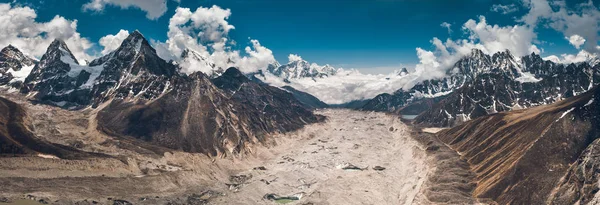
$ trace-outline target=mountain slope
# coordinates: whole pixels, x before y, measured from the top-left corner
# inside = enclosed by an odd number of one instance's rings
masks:
[[[597,152],[600,135],[600,89],[596,88],[587,93],[552,104],[509,112],[499,113],[477,118],[462,125],[438,133],[438,137],[462,155],[471,165],[472,170],[477,174],[479,181],[473,194],[480,198],[490,198],[501,204],[543,204],[547,203],[564,204],[572,204],[579,200],[588,201],[592,198],[594,193],[590,190],[574,189],[585,184],[597,187],[599,181],[588,178],[573,179],[580,175],[574,170],[593,162],[587,161],[589,155],[583,153]],[[570,167],[573,162],[579,162]]]
[[[9,156],[29,156],[48,155],[57,157],[63,159],[79,159],[85,157],[96,156],[100,156],[102,155],[86,153],[67,146],[51,143],[39,138],[32,132],[34,128],[31,123],[31,121],[27,115],[26,109],[22,106],[5,98],[0,97],[0,155]]]
[[[263,87],[251,82],[243,76],[239,76],[237,69],[229,70],[216,80],[222,89],[217,88],[206,75],[198,72],[191,75],[173,78],[172,83],[174,87],[156,99],[141,103],[116,99],[100,112],[97,117],[99,128],[107,133],[123,137],[130,136],[173,149],[217,155],[247,152],[251,152],[251,144],[266,142],[270,133],[290,131],[300,128],[305,124],[321,121],[323,117],[317,116],[301,107],[290,94],[273,87]]]
[[[238,69],[232,67],[228,69],[220,76],[212,80],[216,87],[220,88],[228,98],[240,103],[244,110],[254,110],[259,111],[253,119],[264,119],[264,129],[270,132],[277,130],[282,132],[299,129],[306,124],[319,121],[319,116],[313,115],[311,111],[305,108],[304,104],[295,98],[292,94],[278,88],[264,84],[255,83],[242,74]],[[277,122],[277,125],[270,122]]]
[[[329,107],[328,105],[312,95],[308,93],[297,90],[290,86],[284,86],[281,88],[289,92],[299,101],[303,104],[305,108],[312,109],[326,108]]]

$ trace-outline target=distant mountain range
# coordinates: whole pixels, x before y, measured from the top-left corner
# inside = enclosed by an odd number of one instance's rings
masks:
[[[304,78],[321,78],[334,75],[338,73],[339,69],[335,68],[330,65],[320,66],[314,63],[310,63],[305,60],[301,59],[292,59],[288,64],[284,65],[279,65],[279,63],[275,63],[270,65],[267,69],[267,71],[277,76],[287,80],[291,79]]]
[[[423,81],[407,91],[401,89],[392,94],[382,94],[369,101],[360,109],[365,110],[401,113],[405,107],[422,102],[426,99],[433,99],[419,110],[412,109],[410,114],[421,113],[415,120],[415,123],[433,126],[452,126],[483,115],[546,104],[580,94],[589,90],[600,81],[600,63],[593,67],[586,63],[564,65],[541,59],[539,55],[533,53],[518,60],[507,51],[489,55],[484,54],[481,50],[473,49],[470,55],[465,56],[454,64],[453,68],[447,71],[447,76],[443,78]]]

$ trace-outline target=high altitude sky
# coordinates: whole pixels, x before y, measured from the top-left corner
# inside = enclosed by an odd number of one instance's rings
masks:
[[[210,55],[223,51],[228,52],[227,56],[235,55],[250,67],[258,67],[274,58],[282,64],[286,64],[291,53],[311,62],[346,68],[355,68],[364,73],[387,73],[403,67],[427,73],[428,69],[446,66],[472,48],[479,48],[490,54],[508,49],[516,56],[526,55],[533,52],[556,61],[573,62],[598,54],[598,36],[600,17],[600,1],[498,0],[262,0],[12,0],[0,0],[0,39],[0,46],[13,44],[32,55],[40,57],[52,38],[63,38],[77,57],[90,60],[114,49],[127,33],[138,30],[145,35],[165,58],[176,58],[184,47],[191,47]],[[226,59],[215,57],[215,61]]]

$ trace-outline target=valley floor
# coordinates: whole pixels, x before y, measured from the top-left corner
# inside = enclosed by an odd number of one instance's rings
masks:
[[[42,117],[33,120],[44,134],[47,140],[63,144],[75,140],[81,149],[110,154],[115,159],[63,160],[37,157],[0,158],[0,196],[15,200],[21,198],[41,199],[59,204],[76,203],[83,204],[94,201],[108,205],[112,200],[121,199],[137,204],[201,204],[207,202],[211,204],[275,204],[279,203],[306,204],[471,204],[475,202],[470,196],[473,186],[472,174],[457,154],[439,142],[430,134],[417,131],[403,123],[399,117],[380,113],[333,109],[327,109],[316,112],[329,117],[326,122],[307,126],[299,131],[277,136],[267,146],[255,146],[252,153],[242,156],[213,159],[203,155],[177,152],[166,153],[162,156],[150,152],[151,148],[144,146],[137,147],[135,143],[124,140],[111,139],[89,128],[89,123],[81,122],[81,127],[69,126],[67,130],[55,130],[58,134],[53,137]],[[51,116],[47,119],[72,118],[91,119],[93,112],[74,117],[70,111],[41,112],[45,106],[37,104],[30,109],[32,115],[43,113]],[[86,132],[85,137],[77,136],[76,132]],[[58,122],[58,126],[67,126]]]
[[[311,202],[315,204],[411,204],[417,201],[417,196],[425,180],[430,168],[427,164],[425,150],[415,141],[410,138],[408,127],[397,118],[380,113],[370,113],[345,110],[326,110],[319,113],[329,117],[327,123],[309,126],[293,135],[279,138],[279,146],[287,151],[263,164],[266,170],[252,170],[239,174],[252,177],[237,191],[213,201],[218,204],[263,204],[263,195],[271,193],[281,196],[301,196],[301,203]],[[378,166],[386,169],[378,171],[374,169]]]

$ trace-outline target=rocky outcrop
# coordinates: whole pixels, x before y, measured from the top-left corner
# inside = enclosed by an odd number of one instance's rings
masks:
[[[565,204],[571,204],[577,201],[587,202],[592,198],[596,189],[593,184],[598,183],[590,166],[597,162],[589,161],[595,151],[595,140],[600,138],[600,89],[596,88],[588,92],[553,104],[508,112],[497,113],[477,118],[462,125],[441,132],[437,135],[440,139],[461,154],[464,159],[471,164],[471,169],[476,173],[478,181],[477,187],[473,194],[479,198],[489,198],[501,204],[542,204],[546,203]]]

